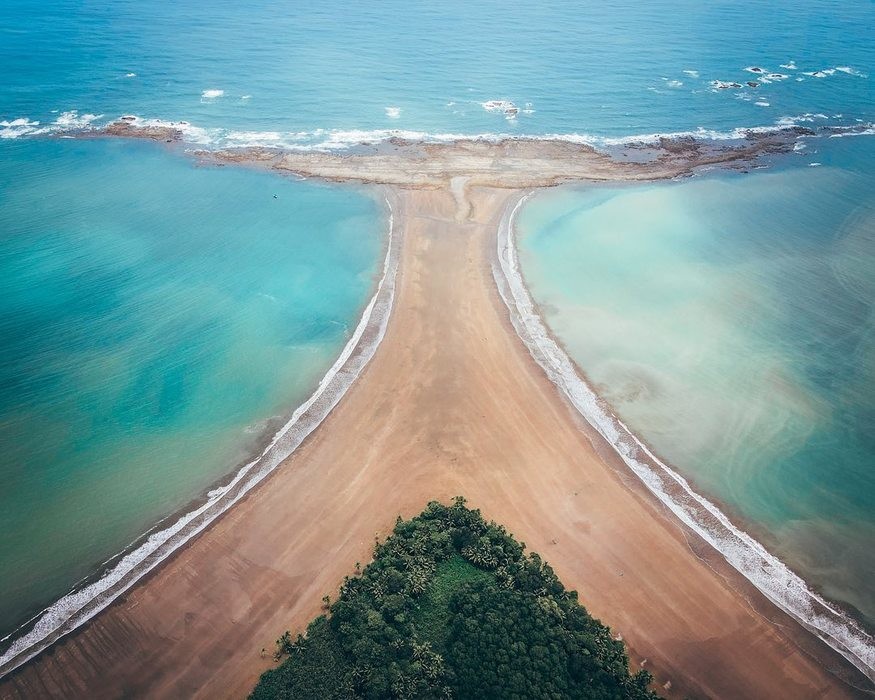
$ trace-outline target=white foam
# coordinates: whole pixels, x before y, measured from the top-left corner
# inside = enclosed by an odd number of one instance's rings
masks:
[[[72,110],[61,113],[54,123],[60,130],[72,130],[83,129],[87,127],[93,122],[102,117],[104,115],[86,114],[79,115],[76,110]]]
[[[125,75],[126,78],[130,78],[137,77],[137,74],[133,72],[130,72]]]
[[[399,118],[401,113],[401,108],[393,106],[385,107],[385,112],[387,117],[394,119]]]
[[[247,101],[251,99],[251,95],[245,94],[247,95],[243,95],[239,98],[243,101]]]
[[[685,74],[692,78],[699,78],[699,71],[690,69],[682,71],[685,73]]]
[[[780,66],[778,66],[787,70],[797,70],[797,67],[794,60],[792,60],[785,64],[780,64]]]
[[[679,88],[683,86],[683,82],[679,80],[670,80],[666,83],[668,87],[675,88]]]
[[[202,101],[212,101],[221,97],[224,96],[224,90],[218,89],[206,89],[201,93]]]
[[[515,119],[520,110],[512,101],[504,100],[490,100],[480,104],[486,111],[495,112],[502,112],[508,120]]]
[[[819,167],[823,164],[819,162],[812,162],[808,164],[808,167]]]
[[[777,121],[778,125],[790,127],[800,125],[800,124],[813,122],[816,120],[828,120],[829,118],[826,114],[820,113],[805,113],[801,115],[791,116],[782,116]]]
[[[505,212],[498,232],[497,263],[493,265],[493,273],[500,293],[509,311],[512,324],[536,361],[559,390],[586,420],[613,448],[627,466],[664,505],[682,522],[718,551],[726,561],[759,589],[766,597],[851,662],[871,680],[875,680],[875,648],[872,637],[855,622],[809,588],[804,581],[748,534],[736,527],[716,505],[695,491],[683,477],[657,458],[628,428],[595,393],[577,371],[572,361],[547,330],[526,288],[519,265],[514,240],[514,223],[517,212],[531,194],[527,194]]]
[[[228,484],[209,491],[205,503],[180,517],[167,528],[151,533],[143,543],[120,559],[104,576],[80,590],[75,590],[61,598],[40,614],[32,628],[13,641],[0,657],[0,678],[37,654],[59,638],[80,626],[102,610],[143,576],[233,505],[291,454],[333,409],[374,354],[384,335],[393,301],[398,258],[399,236],[394,230],[394,214],[387,199],[390,214],[387,251],[380,280],[349,341],[310,397],[297,408],[289,420],[275,435],[261,455],[240,469]]]
[[[812,77],[819,78],[823,78],[832,75],[837,71],[833,68],[828,68],[820,70],[808,72],[803,72],[803,74]]]
[[[766,101],[762,100],[761,101],[757,101],[754,103],[756,106],[765,107],[769,107],[770,103]]]
[[[863,78],[867,78],[868,75],[852,67],[848,66],[836,66],[835,69],[836,71]]]
[[[22,117],[9,120],[0,121],[0,138],[7,139],[12,139],[40,133],[44,133],[48,130],[40,127],[40,121],[33,121],[26,117]]]
[[[875,124],[870,123],[866,126],[860,127],[861,126],[847,128],[847,130],[838,131],[834,133],[830,134],[830,138],[838,138],[856,136],[864,136],[875,135]]]
[[[734,89],[738,89],[743,87],[743,85],[739,83],[734,81],[712,80],[710,83],[713,89],[718,90]]]

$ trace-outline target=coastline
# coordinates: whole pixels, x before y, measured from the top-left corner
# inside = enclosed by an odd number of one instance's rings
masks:
[[[505,212],[497,237],[497,263],[494,267],[495,282],[510,314],[514,329],[558,390],[612,448],[643,485],[687,527],[714,549],[772,603],[852,664],[871,681],[875,683],[875,648],[866,630],[838,607],[812,590],[806,582],[728,517],[718,505],[692,488],[689,481],[656,455],[639,437],[634,434],[591,387],[546,324],[530,294],[518,262],[514,224],[516,213],[532,193],[522,196],[516,204]]]
[[[356,561],[367,561],[375,530],[381,536],[390,530],[396,514],[417,513],[428,500],[461,494],[543,555],[594,615],[614,627],[628,643],[632,658],[652,671],[665,694],[774,696],[790,689],[798,696],[851,697],[854,693],[796,645],[786,625],[769,622],[691,547],[686,533],[663,507],[613,470],[515,333],[494,283],[495,232],[516,191],[463,187],[461,198],[450,189],[398,189],[397,225],[404,230],[395,306],[380,350],[320,428],[263,484],[117,604],[0,683],[0,696],[209,696],[244,695],[270,663],[260,655],[286,629],[300,632]]]
[[[2,640],[5,647],[0,655],[0,679],[38,655],[61,638],[85,624],[200,533],[242,498],[283,462],[325,418],[337,404],[375,353],[384,334],[392,306],[400,236],[395,230],[394,212],[389,193],[383,192],[388,211],[388,231],[381,275],[352,335],[336,359],[311,394],[274,433],[257,456],[223,479],[202,498],[194,500],[191,507],[165,517],[121,552],[106,561],[111,567],[86,579]]]
[[[483,149],[479,145],[473,147],[473,153],[469,152],[457,165],[456,170],[450,169],[447,173],[445,162],[438,158],[434,171],[423,174],[416,169],[427,159],[430,160],[436,155],[443,153],[443,158],[452,158],[452,149],[442,145],[436,154],[434,149],[421,150],[420,146],[415,147],[408,144],[394,144],[388,152],[381,145],[379,154],[378,167],[372,170],[367,167],[373,160],[374,154],[367,153],[354,155],[325,157],[312,154],[296,154],[289,160],[286,153],[278,157],[276,152],[263,149],[205,154],[197,151],[196,156],[209,162],[220,164],[228,163],[267,168],[281,172],[292,172],[308,176],[314,176],[326,179],[343,181],[348,180],[394,184],[402,189],[390,188],[401,205],[402,214],[412,214],[409,219],[426,219],[423,208],[429,212],[429,216],[449,227],[442,230],[445,235],[454,238],[457,245],[471,245],[459,239],[451,229],[453,221],[461,227],[477,226],[477,235],[485,248],[478,251],[469,251],[474,258],[480,257],[474,262],[480,265],[486,264],[492,282],[499,282],[496,272],[494,257],[497,253],[494,242],[490,243],[489,236],[493,236],[512,209],[513,199],[520,188],[546,186],[551,186],[571,179],[575,180],[584,179],[579,174],[557,173],[566,157],[577,157],[584,153],[583,163],[580,168],[592,170],[592,180],[629,180],[662,179],[670,177],[678,177],[690,174],[700,167],[706,167],[713,164],[721,164],[730,167],[746,167],[749,163],[762,155],[789,152],[792,148],[792,141],[783,140],[779,142],[771,141],[758,142],[754,145],[745,146],[742,151],[730,149],[721,156],[710,153],[707,158],[689,157],[690,151],[686,146],[682,147],[679,154],[664,156],[657,156],[649,162],[654,164],[631,163],[627,164],[619,163],[613,158],[597,152],[588,147],[583,151],[575,149],[568,151],[560,158],[551,160],[552,156],[548,153],[545,160],[552,162],[553,170],[542,171],[538,168],[543,164],[543,160],[530,161],[518,152],[513,152],[516,147],[503,144],[498,147],[504,155],[509,148],[510,168],[505,168],[507,161],[495,163],[494,143]],[[532,512],[524,513],[522,507],[504,503],[500,498],[496,500],[496,494],[508,489],[513,490],[513,486],[486,483],[490,475],[501,473],[510,478],[518,479],[524,486],[527,482],[531,486],[531,474],[513,473],[519,471],[515,466],[503,467],[490,461],[479,466],[488,473],[478,482],[479,475],[472,472],[466,475],[474,481],[468,481],[456,472],[452,462],[448,465],[442,463],[436,474],[432,474],[428,468],[428,464],[424,462],[415,465],[414,482],[410,482],[410,475],[404,474],[405,465],[396,458],[390,468],[378,470],[374,463],[376,458],[375,449],[359,435],[358,441],[347,439],[344,432],[335,428],[330,430],[326,424],[321,430],[315,432],[311,441],[303,446],[308,455],[313,451],[317,451],[317,458],[294,454],[287,461],[293,462],[309,473],[302,480],[307,487],[315,487],[315,481],[320,478],[316,465],[327,465],[329,461],[318,457],[318,451],[331,450],[343,463],[339,474],[353,477],[352,479],[340,478],[337,488],[343,494],[350,488],[370,485],[371,491],[370,496],[374,499],[373,483],[363,470],[357,469],[355,461],[359,455],[371,465],[371,469],[380,471],[380,482],[387,488],[400,490],[397,485],[407,479],[409,493],[394,493],[388,500],[398,505],[402,512],[413,513],[416,509],[416,502],[421,506],[424,502],[419,503],[416,499],[428,499],[440,497],[450,497],[459,493],[469,498],[473,507],[482,507],[489,517],[494,517],[507,525],[526,541],[538,541],[538,549],[559,572],[563,568],[571,572],[568,582],[571,586],[581,586],[581,598],[589,608],[588,598],[596,589],[580,583],[589,581],[588,575],[580,570],[580,563],[575,565],[570,557],[578,556],[580,552],[565,552],[558,562],[550,554],[550,545],[557,545],[556,539],[550,540],[546,537],[547,525],[540,522],[538,518],[532,517]],[[687,682],[678,676],[683,674],[684,666],[676,659],[669,659],[670,654],[665,650],[660,651],[645,629],[643,633],[639,628],[637,641],[634,631],[630,640],[632,656],[640,661],[646,658],[653,660],[652,667],[655,674],[657,669],[668,682],[674,682],[667,690],[673,690],[670,695],[685,689],[689,692],[701,692],[718,688],[729,679],[713,678],[714,673],[702,667],[707,665],[704,660],[693,664],[694,670],[693,677]],[[806,683],[821,683],[820,687],[823,693],[835,693],[838,698],[849,690],[844,687],[844,692],[828,684],[824,685],[825,681],[814,681],[819,673],[803,660],[797,658],[800,654],[798,646],[792,652],[775,640],[783,638],[781,634],[775,631],[774,625],[757,618],[751,618],[759,620],[758,625],[769,624],[771,632],[767,632],[757,629],[748,633],[772,650],[765,653],[767,657],[776,653],[776,649],[782,650],[778,656],[770,656],[773,663],[780,658],[785,659],[780,664],[789,675],[797,679],[805,679]],[[430,416],[429,406],[419,406],[419,422],[407,420],[402,416],[397,414],[402,410],[393,406],[391,400],[381,394],[382,390],[379,382],[371,381],[365,388],[361,388],[361,381],[353,382],[354,376],[350,378],[352,394],[378,397],[382,411],[373,413],[370,418],[377,420],[375,424],[380,430],[378,417],[386,417],[394,422],[394,430],[408,431],[428,436],[432,432],[440,432],[442,427],[430,428],[421,422]],[[153,594],[143,594],[147,597],[153,595],[155,590],[161,591],[160,579],[165,579],[169,576],[180,576],[179,569],[185,565],[177,563],[180,559],[197,560],[203,565],[207,549],[210,545],[200,543],[206,540],[221,538],[222,534],[211,537],[216,528],[209,528],[197,542],[176,552],[176,556],[165,562],[166,568],[162,567],[160,572],[155,570],[156,576],[143,585],[131,590],[132,597],[150,587],[153,589]],[[663,540],[666,536],[683,540],[682,548],[688,558],[695,560],[696,564],[688,562],[686,565],[708,568],[699,559],[699,554],[693,550],[685,535],[679,535],[681,528],[679,524],[684,519],[677,513],[671,515],[646,503],[641,503],[642,497],[637,494],[638,507],[646,512],[648,518],[655,521],[661,519],[665,522],[650,523],[646,532],[661,532]],[[0,696],[7,697],[16,697],[20,691],[18,679],[25,676],[45,679],[45,675],[34,668],[39,665],[52,667],[51,676],[63,675],[63,668],[68,672],[72,671],[79,677],[79,671],[70,668],[70,662],[57,661],[55,652],[37,659],[35,663],[26,665],[19,674],[13,674],[7,688],[4,688],[6,678],[0,680]],[[625,637],[627,626],[634,628],[649,624],[635,622],[635,616],[624,608],[628,601],[617,600],[609,591],[597,594],[602,600],[599,616],[609,624],[615,625],[615,619],[623,620],[624,625],[620,628]],[[368,503],[359,498],[357,505],[358,511],[367,511],[366,523],[355,520],[356,531],[360,534],[369,527],[377,526],[384,532],[390,518],[394,518],[395,513],[375,507],[374,503]],[[315,583],[305,588],[300,598],[292,604],[293,611],[286,608],[285,612],[290,613],[287,619],[300,626],[308,617],[301,612],[309,610],[310,616],[316,612]],[[257,506],[249,505],[246,514],[239,514],[237,508],[229,512],[229,517],[235,521],[249,519],[264,523],[265,519],[270,520],[276,526],[289,533],[289,526],[285,526],[278,520],[279,516],[265,512],[265,507],[262,502],[260,515],[255,512]],[[252,677],[252,667],[264,669],[264,663],[259,663],[252,659],[246,661],[245,653],[238,651],[236,656],[231,654],[238,664],[241,672],[233,676],[235,688],[245,690],[245,685],[239,679]],[[606,472],[611,469],[605,465],[605,459],[599,453],[599,449],[589,440],[579,441],[584,435],[580,434],[576,436],[578,450],[584,442],[589,452],[587,458],[587,473],[600,469]],[[409,274],[415,279],[407,281],[411,285],[426,286],[430,289],[439,287],[442,282],[433,278],[438,274],[434,270],[429,275],[429,269],[421,265]],[[617,563],[617,553],[609,551],[611,544],[589,543],[589,547],[597,550],[602,559],[599,567],[601,571],[601,581],[596,583],[604,584],[609,578],[605,571],[605,562],[611,562],[611,567]],[[752,663],[750,653],[741,649],[728,649],[726,644],[718,644],[716,650],[711,651],[711,663],[733,657],[738,661],[742,656]],[[75,649],[86,643],[74,638],[101,637],[105,632],[91,632],[91,625],[61,643],[58,647],[64,647],[64,651],[58,650],[60,655],[69,653],[69,648]],[[420,350],[410,347],[416,344],[413,337],[406,342],[402,340],[396,341],[396,349],[401,349],[400,356],[404,351],[416,358],[417,350],[421,358],[422,352],[441,353],[441,349],[435,349],[434,342],[440,342],[438,338],[430,338],[432,345]],[[327,574],[322,574],[319,579],[323,585],[335,586],[344,572],[352,567],[350,561],[345,560],[338,562],[331,562],[327,568],[337,573],[336,580],[329,579]],[[546,377],[541,377],[540,384],[536,378],[528,377],[529,385],[533,382],[537,385],[541,394],[548,390],[554,394],[554,399],[567,410],[567,405],[556,390],[556,386]],[[521,362],[526,363],[525,370],[530,374],[533,369],[543,375],[543,365],[534,363],[538,360],[532,357],[526,348],[522,346],[516,350],[525,355],[525,359],[515,358],[517,365]],[[446,374],[447,367],[451,367],[453,363],[443,363],[443,379],[448,382],[451,390],[468,400],[467,392],[464,386],[457,386],[458,382],[452,373]],[[254,490],[245,500],[246,505],[272,499],[276,506],[276,496],[270,494],[271,489],[264,488]],[[677,596],[670,585],[673,572],[670,568],[653,575],[661,581],[657,587],[662,586],[664,595]],[[297,559],[289,555],[289,545],[285,547],[276,541],[272,543],[283,559],[283,566],[295,569]],[[367,535],[358,543],[349,543],[349,535],[340,535],[345,531],[335,529],[334,536],[346,537],[341,546],[346,550],[352,549],[361,553],[365,548],[364,543],[368,540]],[[544,445],[539,448],[542,452],[551,454],[560,460],[580,461],[570,457],[567,450]],[[207,688],[212,688],[214,693],[223,686],[217,681],[207,680],[201,673],[200,678],[206,685],[186,686],[199,692],[208,693]],[[764,688],[781,678],[771,679],[767,678],[766,668],[760,668],[755,674],[758,683],[764,685],[751,685],[750,688]],[[601,517],[607,519],[608,526],[613,525],[612,520],[616,518],[616,512],[611,512],[617,503],[597,506],[591,503],[597,510],[601,507]],[[630,563],[634,569],[636,563],[626,558],[629,549],[640,552],[640,544],[636,546],[624,539],[625,550],[620,559],[623,566],[628,568]],[[413,377],[428,382],[427,377],[421,368],[417,368],[415,362],[409,361],[407,367]],[[445,265],[462,264],[467,270],[471,265],[471,259],[466,263],[460,260],[455,260],[452,254],[445,251],[443,261]],[[301,499],[307,499],[306,488],[298,495],[286,488],[284,492],[287,497],[291,496],[293,503],[303,506]],[[425,234],[419,234],[426,240],[425,247],[437,245],[439,241],[434,237],[439,234],[437,230],[430,230]],[[327,444],[334,440],[349,447],[350,443],[359,450],[352,449],[352,454],[340,452]],[[167,658],[166,651],[163,655],[167,664],[186,664],[186,673],[190,676],[192,672],[192,660],[178,661]],[[504,308],[505,316],[510,306],[504,306],[507,300],[500,298],[492,283],[492,301]],[[511,326],[511,319],[504,318],[506,334],[513,336],[512,341],[519,345],[519,339]],[[255,613],[261,618],[268,616],[275,621],[281,617],[282,610],[272,611],[262,611]],[[501,188],[501,194],[484,190],[477,192],[477,196],[471,196],[471,190],[484,185]],[[80,676],[80,683],[65,687],[66,693],[78,686],[82,692],[87,688],[90,694],[94,694],[96,686],[82,685]],[[506,421],[509,417],[500,415],[501,411],[493,407],[491,414],[483,414],[497,421]],[[456,364],[468,364],[466,353],[457,353],[453,356]],[[555,516],[551,517],[545,511],[541,512],[536,508],[536,512],[540,512],[544,520],[550,521],[553,527],[562,527],[555,522]],[[482,389],[489,390],[491,381],[488,377],[477,376]],[[392,358],[386,358],[387,350],[376,354],[377,359],[382,359],[382,365],[392,364]],[[460,444],[455,446],[456,450],[464,448],[477,453],[476,447],[462,440]],[[438,445],[434,455],[439,461],[445,456],[446,446]],[[476,352],[478,344],[470,345],[472,338],[464,338],[459,341],[467,344],[468,352]],[[328,416],[340,397],[326,410],[325,423],[334,422],[336,417]],[[330,537],[326,533],[321,542],[322,551],[331,547]],[[388,323],[388,311],[383,321],[382,332],[391,331],[394,325]],[[169,684],[160,686],[164,690],[155,692],[159,695],[170,694],[173,689]],[[638,613],[647,619],[653,614],[641,607],[639,599]],[[451,308],[440,313],[447,317],[446,321],[451,323],[454,312]],[[516,427],[524,430],[529,429],[530,424],[538,420],[529,416],[528,422]],[[466,485],[473,486],[474,491],[480,491],[479,498],[461,488]],[[530,467],[541,469],[542,461],[532,459],[528,461]],[[724,587],[728,586],[724,576],[711,571],[711,577],[715,579],[720,578]],[[116,613],[116,618],[127,613],[117,613],[121,603],[107,612],[107,616]],[[669,607],[679,606],[678,615],[684,606],[680,601],[674,600],[669,602]],[[550,419],[562,421],[557,415],[556,407],[552,406]],[[193,532],[192,537],[203,530],[216,515]],[[525,488],[516,487],[516,497],[525,497]],[[360,399],[357,404],[360,409],[364,406],[366,411],[369,404],[364,399]],[[439,313],[428,309],[420,309],[419,313],[424,317],[431,313]],[[469,323],[467,330],[469,334],[481,332]],[[306,534],[306,539],[319,539],[319,533],[310,533]],[[735,667],[716,672],[717,677],[721,673],[730,675]],[[224,518],[215,525],[227,529],[225,524],[230,518]],[[185,605],[185,599],[177,597],[174,605]],[[278,628],[272,638],[266,640],[268,644],[283,631]],[[459,418],[454,413],[449,412],[450,428],[454,419]],[[623,487],[628,491],[635,492],[635,488],[624,482]],[[474,175],[463,176],[457,173],[468,172],[465,168],[470,168]],[[272,475],[272,483],[279,481],[280,474],[276,473]],[[464,294],[457,300],[463,307],[466,303]],[[505,453],[505,457],[512,461],[514,457],[512,451]],[[575,440],[566,434],[564,447],[568,448],[568,440]],[[227,505],[229,506],[241,499],[243,492]],[[730,586],[734,598],[740,597],[734,587]],[[410,265],[401,266],[402,278]],[[662,623],[672,625],[671,621],[663,615]],[[419,333],[429,335],[424,326],[419,328]],[[472,461],[470,466],[473,471],[478,468],[478,464]],[[683,526],[695,532],[696,528],[687,523]],[[441,297],[430,295],[429,300],[435,302]],[[355,419],[349,417],[350,411],[344,411],[348,422]],[[481,367],[479,374],[488,373],[488,368]],[[440,403],[440,391],[436,398],[432,397],[434,402]],[[144,643],[154,645],[155,640],[146,639]],[[424,256],[428,255],[428,250],[423,249],[419,252]],[[387,263],[391,253],[391,243],[386,257]],[[489,313],[485,307],[480,310],[481,315]],[[299,518],[295,522],[299,524],[309,522]],[[21,688],[32,687],[26,680]],[[383,371],[383,380],[392,376]],[[684,635],[677,635],[673,639],[678,642]],[[689,654],[684,656],[689,663],[693,663]],[[574,428],[577,433],[581,432],[578,425],[574,423]],[[624,538],[614,532],[614,540]],[[117,591],[113,598],[120,596],[124,590]],[[609,478],[618,481],[615,475],[612,471]],[[758,666],[767,667],[766,661],[761,661]],[[448,195],[451,199],[451,205],[444,201]],[[493,261],[484,263],[483,255]],[[325,517],[337,519],[332,512]],[[702,580],[699,572],[697,580],[709,581],[708,577]],[[495,230],[489,231],[490,224],[495,224]],[[639,443],[638,449],[646,450],[643,444]],[[175,569],[174,574],[168,574],[167,569]],[[726,609],[712,614],[726,614]],[[411,391],[402,386],[399,395],[404,391]],[[614,603],[605,603],[605,598],[611,599]],[[673,629],[677,630],[679,623],[675,621]],[[148,686],[153,692],[159,686]],[[451,429],[449,442],[454,442]],[[195,549],[199,549],[200,554],[191,554]],[[495,327],[493,318],[487,323]],[[542,400],[550,404],[550,400],[541,396]],[[68,634],[70,630],[66,630],[57,636]],[[6,669],[0,666],[0,673],[5,673]],[[316,447],[311,447],[311,442],[319,443]],[[690,624],[680,621],[680,627]],[[131,669],[128,673],[136,674],[136,669]],[[567,432],[567,426],[563,424],[562,430]],[[731,607],[725,600],[723,595],[725,607]],[[642,483],[646,482],[639,473],[637,478],[642,478]],[[452,492],[454,487],[459,487],[458,491]],[[299,539],[305,535],[293,535]],[[699,629],[697,634],[702,635],[703,630]],[[279,592],[272,589],[275,597]],[[92,684],[98,677],[93,675]],[[376,344],[374,346],[372,357],[376,351]],[[400,247],[400,238],[395,241]],[[505,348],[505,353],[514,351]],[[341,409],[345,407],[347,402],[343,402]],[[474,435],[478,434],[474,424]],[[144,613],[133,613],[135,617]],[[420,295],[426,293],[420,288]],[[313,529],[311,518],[309,528]],[[161,560],[170,555],[169,551]],[[362,419],[358,418],[358,428]],[[586,517],[584,512],[578,517]],[[691,635],[690,639],[694,639],[697,635]],[[707,635],[700,640],[708,640]],[[428,225],[420,223],[421,228]],[[708,586],[715,585],[712,580]],[[169,677],[170,670],[164,674]],[[565,473],[568,478],[573,474]],[[348,384],[344,392],[351,387]],[[412,449],[411,445],[407,445],[407,449]],[[135,607],[139,605],[139,597],[137,601]],[[788,639],[794,636],[788,633]],[[99,609],[109,604],[110,600]],[[470,361],[478,363],[479,359]],[[248,670],[243,672],[244,665]],[[111,693],[104,689],[100,689],[104,692]],[[565,423],[569,422],[566,415]],[[698,599],[705,597],[700,594]],[[493,314],[497,308],[492,308]],[[303,546],[298,543],[293,546]],[[398,264],[397,257],[394,264]],[[741,643],[736,640],[735,645]],[[316,423],[313,429],[320,424]],[[143,618],[138,617],[141,623]],[[491,159],[490,163],[484,162]],[[287,476],[282,480],[287,481]],[[327,592],[323,587],[322,592]],[[467,436],[470,442],[471,436]],[[564,151],[565,147],[559,149]],[[125,607],[130,610],[130,606]]]

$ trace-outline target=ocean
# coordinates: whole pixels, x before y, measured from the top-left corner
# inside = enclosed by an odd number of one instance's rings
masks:
[[[826,126],[872,134],[875,6],[869,2],[700,3],[691,1],[498,3],[283,3],[6,0],[0,7],[0,388],[0,577],[0,636],[10,633],[132,541],[233,473],[311,391],[346,343],[376,283],[387,233],[386,207],[361,190],[296,181],[252,171],[207,167],[156,144],[64,139],[65,132],[133,115],[143,122],[176,123],[193,146],[270,145],[341,149],[394,135],[440,140],[458,135],[552,135],[609,145],[651,134],[693,133],[723,139],[742,127]],[[520,213],[522,268],[552,330],[612,406],[647,443],[816,586],[872,621],[873,470],[871,305],[873,145],[869,134],[846,138],[803,139],[797,153],[751,174],[706,174],[688,181],[622,188],[564,189],[534,197]]]

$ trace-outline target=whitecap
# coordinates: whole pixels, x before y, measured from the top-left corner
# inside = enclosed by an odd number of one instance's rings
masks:
[[[837,70],[833,68],[826,68],[828,69],[816,70],[818,71],[803,72],[803,74],[812,77],[818,78],[822,78],[833,75]]]
[[[250,95],[246,94],[248,95],[243,95],[240,97],[241,101],[247,101],[251,99],[251,95]]]
[[[224,90],[218,89],[205,89],[201,95],[202,101],[211,101],[219,98],[224,96]]]
[[[758,101],[754,103],[754,104],[761,107],[769,107],[770,103],[766,101]]]
[[[675,88],[679,88],[683,86],[683,82],[679,80],[670,80],[668,81],[667,82],[667,86],[670,87]]]
[[[126,78],[130,78],[137,77],[137,74],[133,72],[128,72],[125,76]]]
[[[387,117],[394,119],[399,118],[401,113],[401,108],[394,106],[390,106],[385,108],[385,112]]]
[[[800,123],[809,123],[818,120],[827,120],[829,119],[828,115],[821,113],[804,113],[804,114],[793,116],[783,116],[779,118],[777,122],[779,125],[790,126],[798,125]]]
[[[743,87],[740,83],[734,81],[712,80],[709,84],[716,90],[735,89],[739,89]]]
[[[481,105],[486,111],[493,112],[501,112],[508,116],[512,115],[514,116],[518,113],[519,109],[512,101],[506,100],[491,100],[481,103]]]
[[[689,69],[682,72],[692,78],[698,78],[700,74],[697,70],[696,70]]]
[[[868,77],[868,75],[852,67],[848,66],[836,66],[835,71],[843,72],[847,74],[859,77],[864,78]]]
[[[787,70],[797,70],[797,67],[794,60],[792,60],[785,64],[780,64],[780,66],[778,66]]]
[[[26,117],[16,118],[16,119],[0,121],[0,138],[7,139],[12,139],[27,135],[31,135],[45,132],[46,128],[40,128],[40,121],[33,121]]]
[[[819,162],[812,162],[808,164],[808,167],[819,167],[823,164]]]
[[[54,124],[62,130],[78,129],[82,129],[86,127],[104,115],[86,114],[79,115],[76,110],[72,110],[61,113],[55,121]]]

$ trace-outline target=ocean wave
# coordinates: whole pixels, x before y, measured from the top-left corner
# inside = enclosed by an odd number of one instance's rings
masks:
[[[401,113],[401,108],[394,106],[390,106],[385,108],[385,112],[387,117],[394,119],[399,118]]]
[[[103,115],[87,114],[80,114],[75,109],[61,113],[51,124],[43,124],[39,121],[31,120],[27,117],[21,117],[10,120],[0,121],[0,138],[7,139],[13,139],[22,137],[54,134],[87,129],[97,120],[103,117]]]
[[[26,117],[16,118],[16,119],[0,121],[0,138],[7,139],[11,139],[29,135],[33,135],[46,132],[45,128],[40,129],[40,121],[33,121]]]
[[[202,101],[213,101],[219,98],[224,96],[224,90],[218,89],[205,89],[201,94]]]
[[[875,124],[870,123],[856,128],[847,127],[849,128],[836,127],[836,130],[830,134],[830,138],[838,138],[856,136],[864,136],[875,135]]]
[[[178,518],[169,527],[154,531],[134,549],[123,556],[99,579],[62,597],[32,620],[20,631],[4,639],[14,639],[0,655],[0,678],[5,675],[93,617],[184,544],[203,530],[217,517],[231,507],[289,456],[333,409],[374,354],[384,335],[394,296],[400,234],[396,233],[391,203],[387,200],[389,219],[387,250],[379,283],[373,296],[365,308],[354,332],[338,357],[307,401],[299,406],[258,457],[241,468],[226,485],[210,490],[203,504]]]
[[[491,142],[521,140],[563,141],[600,148],[614,148],[632,145],[657,145],[663,140],[691,138],[704,141],[741,141],[752,135],[774,133],[818,122],[839,119],[820,112],[780,117],[772,124],[739,127],[725,130],[708,129],[703,127],[682,131],[672,131],[620,136],[607,136],[582,132],[533,134],[501,132],[469,133],[436,133],[405,129],[318,129],[307,131],[258,131],[196,126],[187,121],[176,121],[129,115],[101,124],[96,122],[104,115],[82,114],[72,110],[59,115],[52,124],[42,124],[26,117],[0,122],[0,138],[14,138],[79,132],[97,131],[113,121],[123,121],[137,128],[164,128],[179,131],[183,143],[212,149],[269,148],[324,152],[348,150],[364,145],[374,145],[394,139],[426,143],[449,143],[465,140]],[[868,124],[858,121],[854,124],[824,125],[817,128],[869,136]],[[736,93],[736,98],[752,101],[750,93],[742,90]],[[519,113],[528,114],[534,112],[532,103],[526,103]],[[495,111],[506,109],[505,102],[496,101]]]
[[[718,551],[727,562],[762,592],[768,599],[843,656],[871,680],[875,681],[875,648],[872,637],[853,620],[809,588],[803,580],[747,533],[736,527],[716,505],[695,491],[683,477],[657,458],[606,405],[579,374],[572,361],[548,331],[525,285],[518,261],[514,240],[514,225],[517,212],[528,198],[528,193],[506,212],[500,225],[497,246],[497,261],[493,266],[493,273],[500,293],[509,311],[513,326],[533,357],[560,391],[593,428],[609,443],[627,466],[662,503],[682,522]]]

